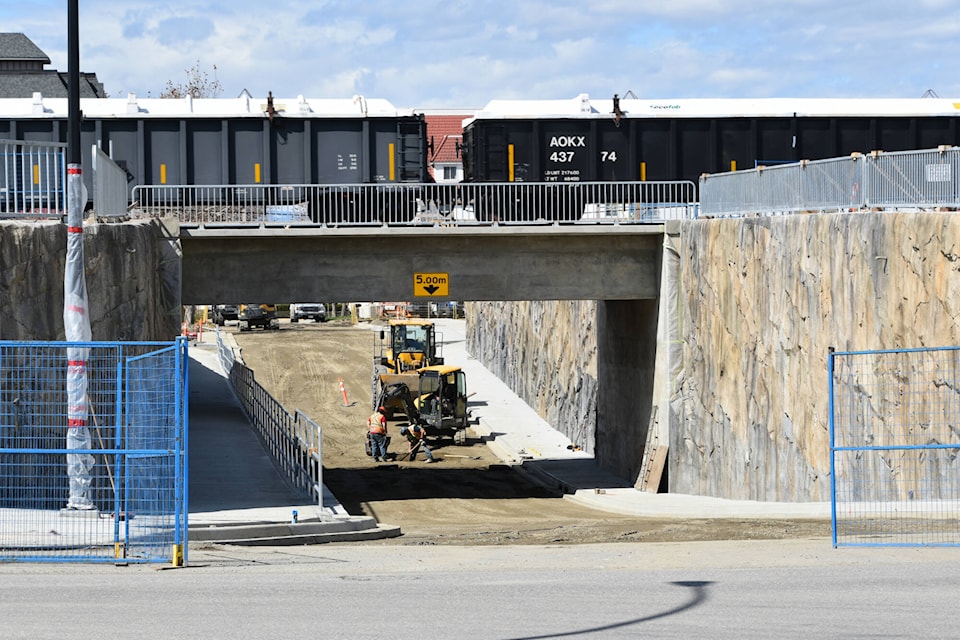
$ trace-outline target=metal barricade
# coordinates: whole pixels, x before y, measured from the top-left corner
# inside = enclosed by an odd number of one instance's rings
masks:
[[[170,562],[181,565],[187,558],[187,342],[181,339],[173,343],[70,343],[66,342],[28,343],[0,342],[0,498],[0,561],[65,561],[127,563]],[[89,349],[86,365],[88,418],[83,437],[90,448],[71,446],[68,437],[67,375],[69,350]],[[67,508],[74,482],[81,484],[89,498],[89,508]],[[80,476],[70,475],[72,460],[82,460],[86,470]]]
[[[474,225],[613,224],[661,223],[666,220],[687,219],[697,217],[696,185],[689,181],[673,182],[509,183],[302,185],[179,185],[134,187],[130,213],[133,218],[175,217],[182,226],[209,227],[223,226],[290,227],[412,226],[453,227]]]
[[[833,546],[960,546],[960,393],[960,347],[949,348],[830,353],[828,361],[829,385]]]
[[[864,205],[863,173],[864,163],[860,154],[849,157],[805,162],[801,162],[796,169],[800,174],[800,189],[795,211],[800,212],[839,212],[860,210]]]
[[[127,218],[127,201],[128,191],[126,171],[119,166],[104,152],[95,144],[92,149],[93,185],[93,203],[94,211],[98,218],[118,220]]]
[[[960,204],[960,172],[960,149],[953,147],[943,147],[936,150],[889,153],[871,153],[865,160],[870,169],[864,203],[867,208],[889,210],[923,210],[939,208],[956,209]]]
[[[292,487],[310,500],[315,500],[319,507],[323,507],[322,455],[322,430],[315,422],[298,410],[292,415],[255,380],[254,372],[236,359],[232,348],[227,345],[222,332],[217,328],[217,340],[219,361],[233,388],[243,409],[268,453],[273,459],[284,478]]]
[[[66,143],[27,142],[12,140],[0,140],[0,217],[11,219],[37,219],[60,218],[66,215],[67,202],[66,191]]]

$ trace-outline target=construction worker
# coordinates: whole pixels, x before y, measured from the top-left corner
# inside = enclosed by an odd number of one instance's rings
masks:
[[[422,447],[426,457],[426,462],[430,463],[434,462],[434,458],[430,449],[426,443],[424,429],[415,423],[412,427],[402,426],[399,433],[406,438],[408,442],[409,460],[414,461],[418,450]]]
[[[367,423],[368,429],[368,435],[372,455],[375,462],[387,462],[387,448],[388,444],[386,412],[384,407],[380,406],[368,419]]]

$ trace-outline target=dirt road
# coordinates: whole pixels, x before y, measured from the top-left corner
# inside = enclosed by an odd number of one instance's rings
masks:
[[[526,544],[643,541],[728,540],[822,537],[830,535],[829,523],[818,522],[756,520],[674,520],[646,519],[600,512],[571,503],[500,461],[472,431],[465,447],[445,442],[433,449],[439,463],[428,465],[422,459],[376,464],[364,451],[366,417],[371,413],[370,380],[376,333],[368,327],[326,323],[284,323],[279,331],[238,332],[231,326],[246,365],[254,370],[256,379],[290,411],[300,409],[323,428],[324,483],[352,515],[369,514],[382,523],[400,526],[403,536],[375,544]],[[399,422],[391,421],[389,428],[392,437],[391,452],[402,453],[407,450],[397,431]]]

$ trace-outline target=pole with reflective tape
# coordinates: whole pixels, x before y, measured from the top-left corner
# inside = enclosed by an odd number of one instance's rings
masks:
[[[84,270],[83,235],[83,213],[86,197],[82,176],[80,145],[79,74],[78,0],[68,0],[68,97],[67,238],[64,289],[64,321],[66,341],[78,343],[90,342],[91,334]],[[67,346],[67,428],[66,447],[68,451],[77,450],[82,452],[67,454],[67,473],[69,481],[68,509],[91,509],[95,507],[90,497],[92,471],[95,458],[89,453],[92,443],[87,423],[88,414],[86,366],[90,348],[84,346]]]

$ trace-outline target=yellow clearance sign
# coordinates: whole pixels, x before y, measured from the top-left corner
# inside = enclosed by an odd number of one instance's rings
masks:
[[[449,297],[449,278],[447,273],[416,273],[414,276],[414,296],[419,297]]]

